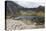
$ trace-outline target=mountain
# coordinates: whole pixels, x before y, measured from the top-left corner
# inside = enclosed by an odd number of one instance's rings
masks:
[[[23,7],[17,4],[12,1],[6,1],[5,4],[6,13],[10,14],[8,13],[16,14],[16,11],[23,8]]]
[[[40,11],[44,12],[45,10],[44,11],[45,7],[44,6],[40,6],[36,8],[24,8],[24,7],[19,5],[16,3],[12,1],[6,1],[5,4],[6,13],[9,13],[7,14],[11,13],[12,15],[17,14],[15,13],[21,11],[19,10],[25,11],[29,10],[32,11],[30,10],[35,11],[37,12]]]
[[[40,8],[45,8],[42,6],[40,6],[36,8],[24,8],[24,7],[19,5],[16,3],[12,1],[7,1],[7,7],[11,8],[11,10],[16,10],[14,9],[23,10],[34,10]]]

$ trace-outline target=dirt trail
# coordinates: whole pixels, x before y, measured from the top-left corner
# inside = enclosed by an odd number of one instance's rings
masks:
[[[40,29],[40,27],[44,27],[44,25],[38,26],[32,25],[34,24],[30,25],[27,25],[23,23],[23,22],[19,20],[7,19],[6,21],[7,25],[6,23],[7,29],[8,30],[16,30],[27,29],[31,29],[39,27]]]

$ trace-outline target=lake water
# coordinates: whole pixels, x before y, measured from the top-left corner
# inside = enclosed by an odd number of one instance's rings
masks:
[[[14,18],[17,19],[34,19],[41,18],[45,18],[42,16],[18,16]]]

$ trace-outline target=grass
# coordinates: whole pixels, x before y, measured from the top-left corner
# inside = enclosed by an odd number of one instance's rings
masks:
[[[20,11],[21,15],[24,16],[44,16],[44,13],[41,11],[37,12],[33,11]]]
[[[45,16],[43,15],[46,14],[41,11],[37,12],[33,11],[19,11],[21,12],[17,12],[16,15],[14,14],[16,16]],[[10,13],[6,13],[6,17],[8,15],[9,16],[12,14]]]
[[[26,20],[21,20],[22,22],[28,25],[31,25],[33,23],[31,22],[33,21],[29,20],[24,19]]]

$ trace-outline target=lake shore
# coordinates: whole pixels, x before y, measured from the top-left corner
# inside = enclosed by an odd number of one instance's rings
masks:
[[[35,29],[40,28],[44,28],[44,25],[41,25],[35,26],[35,24],[28,25],[24,23],[20,20],[16,20],[10,19],[6,19],[6,29],[9,30],[16,30],[27,29]]]

